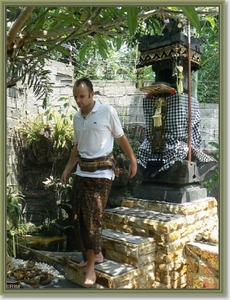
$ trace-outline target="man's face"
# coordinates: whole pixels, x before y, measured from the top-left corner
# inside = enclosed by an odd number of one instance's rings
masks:
[[[83,108],[87,106],[92,103],[93,99],[94,92],[92,92],[90,93],[87,87],[83,82],[80,86],[76,87],[73,88],[73,95],[76,102],[79,108]]]

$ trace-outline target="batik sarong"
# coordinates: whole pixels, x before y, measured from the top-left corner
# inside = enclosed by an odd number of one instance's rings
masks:
[[[82,250],[83,257],[86,261],[87,253],[88,249],[92,249],[96,255],[102,250],[102,218],[104,209],[105,209],[113,181],[105,178],[94,178],[82,177],[75,175],[73,182],[72,191],[72,198],[71,198],[73,209],[73,214],[77,214],[76,225],[76,231],[77,241]]]

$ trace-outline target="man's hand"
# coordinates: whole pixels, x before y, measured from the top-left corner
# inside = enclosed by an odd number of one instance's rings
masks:
[[[130,178],[132,178],[136,175],[137,171],[137,162],[135,161],[133,162],[131,162],[129,166],[129,174]]]
[[[65,170],[64,170],[61,177],[61,182],[62,184],[66,184],[69,182],[70,174],[71,176],[70,172],[69,172]]]
[[[136,158],[134,154],[131,146],[125,134],[124,133],[121,137],[117,138],[117,140],[120,146],[125,153],[129,159],[130,160],[129,173],[130,178],[132,178],[136,175],[137,171],[137,163]]]
[[[71,177],[71,172],[75,165],[77,164],[78,160],[78,156],[79,154],[77,149],[77,145],[74,145],[74,146],[71,152],[70,157],[66,166],[62,174],[61,179],[61,183],[63,184],[67,184],[69,181],[70,175]]]

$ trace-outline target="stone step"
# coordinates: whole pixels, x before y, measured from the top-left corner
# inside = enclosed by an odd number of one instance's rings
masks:
[[[217,206],[217,202],[215,198],[211,197],[207,197],[198,199],[191,202],[181,203],[171,203],[164,201],[153,200],[137,198],[133,197],[126,197],[122,199],[121,206],[124,207],[139,209],[145,209],[143,210],[158,212],[168,214],[172,214],[185,215],[183,216],[189,215],[203,211],[211,208]]]
[[[153,263],[154,263],[155,257],[156,247],[156,243],[153,238],[140,236],[127,233],[111,229],[104,229],[102,233],[103,247],[103,252],[106,258],[119,262],[125,263],[137,267],[139,267]]]
[[[97,278],[95,283],[91,288],[104,289],[126,289],[124,288],[133,289],[148,288],[152,288],[155,278],[154,266],[151,264],[147,267],[137,268],[133,266],[126,264],[113,261],[105,258],[103,263],[95,265],[95,271]],[[65,278],[82,286],[84,286],[84,281],[85,277],[86,269],[85,267],[79,267],[78,264],[82,259],[81,253],[76,253],[76,257],[72,257],[67,264]]]
[[[95,270],[97,277],[96,283],[94,284],[93,288],[104,288],[108,289],[129,288],[152,288],[155,278],[155,262],[156,244],[153,238],[135,235],[111,229],[104,229],[102,233],[103,246],[104,262],[95,265]],[[75,257],[73,257],[68,261],[65,278],[80,285],[84,286],[85,272],[85,267],[79,267],[78,265],[82,260],[83,258],[81,253],[77,253]]]
[[[170,236],[177,228],[183,226],[186,217],[171,213],[164,213],[156,211],[150,211],[140,208],[121,207],[116,207],[118,208],[105,209],[103,219],[103,223],[104,229],[112,229],[136,235],[155,238],[155,236],[159,236],[164,235],[168,236],[168,241],[163,242],[170,242],[171,237]]]

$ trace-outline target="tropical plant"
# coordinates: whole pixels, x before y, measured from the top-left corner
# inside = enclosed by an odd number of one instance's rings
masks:
[[[202,21],[202,28],[201,32],[203,41],[203,51],[201,57],[201,67],[198,73],[198,98],[199,102],[208,103],[219,103],[219,82],[220,78],[219,74],[220,70],[219,45],[219,35],[220,37],[219,31],[220,27],[219,20],[219,15],[206,18]]]
[[[61,103],[60,108],[57,110],[51,107],[47,108],[47,110],[43,113],[41,113],[37,116],[33,118],[21,121],[21,124],[16,128],[16,132],[20,134],[28,147],[31,147],[34,143],[39,142],[41,138],[41,134],[44,130],[48,132],[50,138],[53,142],[53,149],[58,152],[59,149],[65,148],[69,149],[72,145],[73,134],[73,130],[72,121],[74,112],[69,112],[70,103],[68,98],[62,97],[58,100],[65,103]],[[74,106],[72,106],[73,109],[78,109]]]
[[[217,166],[217,167],[214,171],[212,177],[207,181],[202,183],[203,186],[206,187],[208,192],[211,193],[214,189],[219,187],[219,166]],[[213,154],[215,159],[218,161],[219,161],[219,144],[216,142],[213,141],[208,143],[215,148],[214,154]]]
[[[69,200],[69,194],[72,188],[73,177],[70,177],[68,183],[66,184],[62,184],[59,177],[54,177],[52,174],[51,176],[44,181],[43,182],[46,190],[47,189],[53,186],[55,193],[56,191],[57,204],[59,204],[63,201]]]
[[[23,207],[24,197],[23,193],[17,185],[9,185],[7,186],[6,209],[6,220],[7,242],[7,254],[10,256],[14,255],[12,256],[16,257],[16,248],[17,238],[18,236],[26,233],[27,229],[26,225],[24,223],[22,208]]]
[[[73,135],[72,117],[71,116],[67,117],[67,116],[63,117],[63,114],[61,114],[53,109],[49,110],[47,110],[44,114],[50,122],[49,125],[54,143],[54,149],[65,148],[69,148],[70,145],[72,145]]]
[[[45,181],[43,181],[45,188],[45,189],[52,188],[54,191],[56,196],[56,200],[57,216],[54,220],[49,219],[49,224],[48,222],[46,223],[50,225],[49,226],[54,228],[58,226],[57,224],[59,220],[63,220],[71,218],[72,206],[70,198],[70,194],[72,190],[73,177],[71,176],[67,184],[62,184],[60,178],[56,176],[56,178],[53,175],[49,176]],[[45,222],[43,225],[43,230],[45,227]],[[67,213],[63,213],[63,209],[65,212]],[[48,221],[48,219],[45,220]]]
[[[48,126],[44,117],[44,114],[39,114],[34,118],[22,120],[21,121],[19,126],[15,128],[15,131],[21,134],[23,138],[23,139],[27,145],[29,147],[36,142],[40,140],[40,134],[43,129],[46,128],[49,130],[49,126]]]
[[[22,213],[20,205],[23,200],[24,200],[24,196],[19,187],[14,185],[8,185],[7,188],[7,199],[6,197],[7,203],[6,207],[7,217],[7,227],[9,230],[14,229],[18,227],[18,223],[23,220]]]
[[[33,87],[35,94],[38,98],[43,100],[43,106],[46,107],[48,97],[52,91],[52,85],[49,75],[49,70],[45,70],[44,66],[46,59],[59,59],[68,58],[69,63],[76,65],[84,61],[87,51],[90,47],[95,49],[94,51],[104,59],[106,59],[109,51],[111,40],[118,51],[124,41],[128,42],[132,40],[135,45],[135,34],[139,31],[143,30],[147,33],[156,30],[163,29],[164,23],[164,19],[171,18],[181,18],[185,16],[190,20],[192,26],[196,27],[198,34],[200,31],[200,24],[198,14],[209,15],[208,9],[197,12],[197,8],[188,6],[184,7],[168,7],[158,6],[154,7],[144,6],[104,7],[68,6],[64,7],[44,6],[31,6],[27,7],[19,6],[8,6],[6,12],[7,27],[6,42],[7,64],[7,87],[15,86],[17,82],[27,83],[29,87]]]

